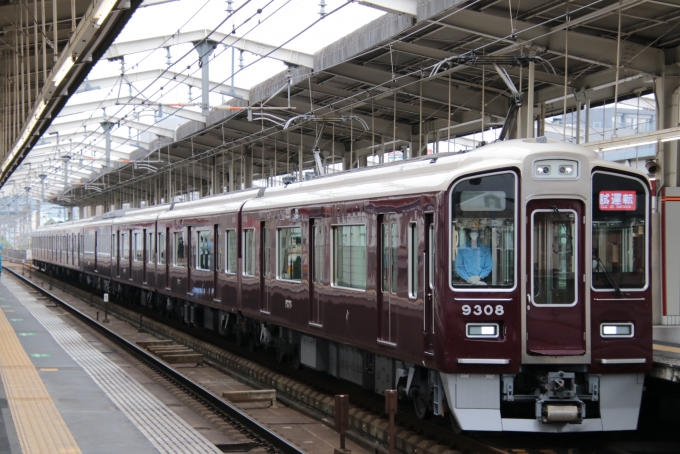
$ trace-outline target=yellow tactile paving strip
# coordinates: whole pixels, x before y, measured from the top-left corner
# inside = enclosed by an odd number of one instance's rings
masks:
[[[43,453],[47,454],[70,453],[82,453],[75,440],[60,414],[40,377],[35,367],[31,362],[5,315],[0,310],[0,373],[7,397],[8,404],[13,418],[23,454]]]
[[[670,352],[675,353],[680,353],[680,348],[670,346],[655,344],[653,346],[654,351],[655,350]]]

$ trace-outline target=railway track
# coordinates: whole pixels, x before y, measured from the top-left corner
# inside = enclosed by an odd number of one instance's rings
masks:
[[[156,357],[133,344],[47,290],[36,284],[11,268],[3,265],[3,269],[11,273],[23,282],[47,297],[113,343],[129,355],[210,410],[242,433],[256,445],[270,452],[290,454],[303,454],[305,451],[294,445],[223,399],[168,365]]]
[[[532,437],[506,434],[489,434],[455,435],[446,421],[435,422],[419,420],[412,408],[400,404],[396,420],[401,429],[428,439],[430,444],[439,443],[454,448],[454,452],[506,454],[515,452],[520,453],[546,452],[563,453],[613,453],[617,454],[643,452],[638,449],[628,451],[619,444],[615,445],[618,436],[611,437],[606,434],[536,435]],[[152,310],[118,301],[112,309],[116,311],[128,311],[136,313],[125,317],[131,323],[141,315],[145,321],[144,328],[148,329],[150,324],[162,324],[174,332],[189,335],[202,343],[216,346],[236,356],[247,357],[246,361],[255,363],[262,368],[267,368],[274,374],[283,375],[299,383],[331,396],[337,394],[348,394],[352,405],[358,407],[361,412],[373,414],[373,418],[383,415],[384,401],[374,393],[363,390],[356,386],[310,370],[296,370],[292,365],[278,362],[274,354],[260,350],[251,351],[210,332],[189,327],[178,320],[163,318]],[[225,365],[208,360],[214,366],[228,368],[231,374],[243,381],[260,386],[273,384],[260,382],[249,372],[233,367],[235,362]],[[302,400],[292,392],[276,398],[285,403],[313,413],[316,409],[307,401]],[[59,281],[59,288],[83,300],[90,290]],[[376,453],[385,451],[383,446],[373,440],[373,444],[362,443],[373,448]],[[419,454],[425,450],[410,451],[402,446],[402,453]],[[630,442],[642,446],[637,437],[633,436]],[[52,278],[41,273],[41,278],[45,281]],[[658,452],[679,452],[665,448]],[[316,412],[319,418],[329,416]],[[102,326],[88,317],[94,325]],[[60,300],[59,304],[66,307],[66,303]],[[168,368],[164,364],[152,357],[157,362]],[[167,332],[158,334],[167,336]],[[219,397],[213,396],[223,403]],[[41,289],[46,294],[53,296]]]
[[[322,373],[305,369],[297,370],[290,363],[279,363],[273,353],[259,349],[251,350],[204,330],[192,328],[178,320],[161,317],[158,313],[142,306],[111,300],[110,312],[134,324],[142,315],[145,330],[181,343],[182,333],[198,340],[204,346],[193,344],[188,346],[205,356],[205,361],[216,367],[227,369],[230,374],[251,385],[272,387],[272,383],[259,381],[253,378],[252,370],[244,372],[242,368],[236,368],[235,360],[230,360],[227,364],[210,359],[209,346],[215,346],[268,370],[275,374],[287,377],[300,385],[290,385],[290,394],[285,390],[277,389],[277,399],[320,419],[334,420],[333,411],[323,413],[315,410],[304,396],[301,401],[297,388],[302,385],[329,396],[344,394],[350,395],[350,403],[357,408],[357,413],[376,427],[383,421],[384,401],[379,395]],[[468,436],[454,434],[447,419],[437,422],[418,419],[410,405],[400,404],[395,420],[399,430],[415,437],[407,444],[400,445],[397,439],[397,448],[405,453],[417,448],[416,454],[427,451],[415,447],[424,443],[431,447],[442,445],[460,452],[475,454],[508,454],[507,450],[494,447]],[[64,282],[32,268],[31,274],[39,277],[43,282],[85,301],[102,304],[100,298],[92,293],[91,289]],[[376,452],[386,452],[385,446],[380,441],[381,437],[375,437],[375,430],[360,423],[359,427],[354,426],[354,441]],[[161,332],[154,328],[153,323],[160,324],[169,328],[172,334],[165,330]],[[120,314],[121,309],[135,314]],[[28,265],[24,272],[29,273]]]

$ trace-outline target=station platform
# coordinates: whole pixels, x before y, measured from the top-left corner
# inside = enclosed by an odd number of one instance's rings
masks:
[[[101,343],[98,349],[91,333],[68,321],[69,316],[42,303],[4,272],[0,278],[0,398],[0,453],[137,453],[220,453],[219,449],[136,380],[118,364],[110,359]]]
[[[675,382],[680,382],[680,326],[654,325],[653,332],[654,366],[649,375],[658,378]]]

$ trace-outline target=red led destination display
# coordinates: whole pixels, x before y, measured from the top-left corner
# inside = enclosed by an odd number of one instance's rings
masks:
[[[611,191],[601,191],[599,194],[599,209],[603,211],[632,211],[636,210],[636,191],[629,191],[613,190]]]

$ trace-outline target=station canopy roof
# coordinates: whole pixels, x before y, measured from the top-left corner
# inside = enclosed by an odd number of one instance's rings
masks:
[[[313,149],[318,149],[327,167],[343,162],[345,167],[365,165],[366,156],[407,149],[412,158],[424,153],[430,144],[503,124],[512,95],[492,63],[497,62],[518,89],[526,91],[529,71],[526,63],[534,57],[534,104],[545,103],[545,115],[557,115],[587,99],[594,105],[651,92],[680,45],[680,1],[604,0],[547,1],[543,0],[431,0],[319,1],[238,1],[154,0],[134,13],[122,32],[93,68],[4,185],[2,191],[25,191],[64,205],[106,205],[125,198],[152,201],[198,190],[201,195],[228,190],[227,173],[255,181],[315,168]],[[202,90],[207,75],[207,99]]]

